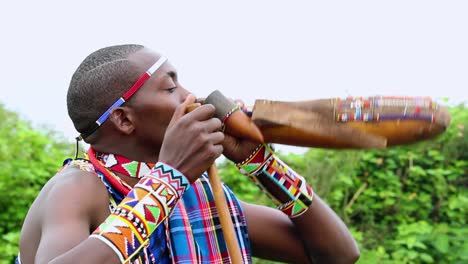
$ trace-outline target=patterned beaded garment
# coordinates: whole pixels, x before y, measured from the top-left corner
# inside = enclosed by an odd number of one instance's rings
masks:
[[[160,225],[156,229],[150,238],[149,244],[142,250],[138,256],[132,259],[131,263],[230,263],[229,255],[219,223],[218,213],[214,204],[214,199],[207,175],[205,174],[187,189],[172,211],[170,216]],[[97,154],[91,151],[88,156],[92,163],[92,167],[107,188],[110,195],[111,212],[117,209],[116,205],[120,204],[125,197],[133,189],[111,170],[112,169],[130,177],[142,178],[145,174],[146,168],[151,168],[153,164],[147,164],[133,161],[118,155],[101,153]],[[243,263],[251,263],[250,246],[247,235],[246,220],[238,200],[227,186],[223,186],[224,191],[232,217],[237,237],[241,247]],[[87,166],[80,165],[89,171],[89,162]]]

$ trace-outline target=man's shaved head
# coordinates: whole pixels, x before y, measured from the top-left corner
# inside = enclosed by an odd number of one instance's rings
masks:
[[[126,91],[138,80],[139,74],[132,63],[127,60],[128,56],[144,48],[142,45],[127,44],[107,47],[97,50],[85,58],[73,75],[68,91],[67,100],[68,113],[77,131],[82,132],[88,128],[93,123]]]

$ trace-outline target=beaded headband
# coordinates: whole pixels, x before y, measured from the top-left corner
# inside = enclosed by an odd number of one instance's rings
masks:
[[[109,118],[110,114],[113,109],[120,106],[131,98],[143,85],[162,65],[168,58],[162,56],[144,73],[139,78],[131,88],[127,91],[99,117],[96,121],[76,138],[77,142],[89,136],[93,133]]]

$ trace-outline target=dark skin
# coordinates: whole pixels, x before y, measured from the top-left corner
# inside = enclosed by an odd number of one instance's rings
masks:
[[[96,151],[119,154],[134,160],[149,162],[163,161],[178,169],[193,183],[222,154],[236,163],[245,159],[255,147],[255,143],[231,137],[220,132],[221,122],[213,116],[215,108],[211,105],[203,105],[186,114],[186,107],[195,102],[195,98],[178,83],[175,70],[167,61],[145,84],[128,103],[113,110],[109,119],[88,141]],[[107,190],[95,175],[75,168],[68,168],[55,176],[46,184],[29,211],[22,230],[20,245],[22,263],[119,263],[117,256],[109,247],[102,242],[89,236],[110,214],[108,205],[109,197]],[[359,251],[353,238],[345,225],[337,216],[316,194],[313,203],[304,214],[292,220],[276,209],[246,203],[242,203],[246,215],[253,256],[291,263],[309,263],[311,258],[314,263],[354,263],[359,256]],[[133,63],[138,72],[142,73],[158,59],[159,55],[146,48],[129,56],[128,60]],[[122,175],[118,175],[133,187],[138,180]]]

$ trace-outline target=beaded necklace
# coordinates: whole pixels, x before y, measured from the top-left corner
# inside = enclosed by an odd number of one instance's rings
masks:
[[[133,161],[120,155],[103,153],[97,153],[93,148],[89,148],[87,153],[87,157],[97,170],[99,170],[109,182],[116,189],[125,196],[133,188],[113,172],[117,172],[130,177],[137,178],[141,178],[149,173],[152,167],[154,167],[154,163],[149,163]]]

